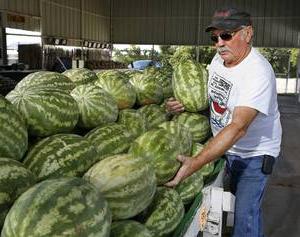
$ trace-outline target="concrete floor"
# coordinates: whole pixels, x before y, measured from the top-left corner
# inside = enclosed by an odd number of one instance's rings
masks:
[[[281,119],[283,130],[282,153],[283,157],[279,159],[269,180],[266,190],[263,202],[264,230],[266,237],[300,237],[300,103],[297,103],[297,98],[294,96],[278,96],[279,106],[281,114]]]

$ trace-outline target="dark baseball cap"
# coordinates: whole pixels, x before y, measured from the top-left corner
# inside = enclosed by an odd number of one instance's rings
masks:
[[[215,29],[234,30],[239,28],[242,26],[247,26],[252,25],[251,15],[247,12],[241,11],[235,8],[226,8],[215,11],[214,15],[213,15],[211,24],[207,27],[205,31],[207,32],[211,31]]]

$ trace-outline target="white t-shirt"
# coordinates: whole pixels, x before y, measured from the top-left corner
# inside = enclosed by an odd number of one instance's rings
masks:
[[[224,67],[223,60],[217,53],[209,67],[209,73],[208,92],[210,105],[211,117],[210,121],[212,130],[214,136],[219,132],[227,125],[231,123],[233,111],[236,106],[244,106],[256,109],[259,113],[249,127],[245,136],[240,139],[227,153],[237,155],[244,158],[267,154],[275,157],[279,156],[282,132],[280,120],[280,115],[278,110],[276,84],[274,72],[270,64],[256,49],[252,48],[250,53],[242,62],[235,66],[230,68]]]

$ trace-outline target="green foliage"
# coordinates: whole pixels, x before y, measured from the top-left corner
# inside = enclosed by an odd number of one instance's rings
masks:
[[[290,77],[295,77],[296,75],[297,56],[299,52],[299,49],[293,48],[294,49],[286,48],[259,48],[259,50],[270,63],[272,66],[275,73],[280,74],[286,74],[288,73],[289,61],[290,59]]]
[[[142,49],[138,46],[134,45],[129,45],[131,46],[127,49],[124,49],[122,50],[114,48],[113,51],[113,60],[119,62],[126,64],[126,65],[131,63],[132,62],[137,60],[150,59],[157,60],[159,57],[159,52],[153,49],[154,50],[140,50]]]
[[[211,63],[211,61],[216,53],[216,51],[214,47],[210,46],[200,46],[198,47],[199,53],[199,62],[203,64],[207,65]]]

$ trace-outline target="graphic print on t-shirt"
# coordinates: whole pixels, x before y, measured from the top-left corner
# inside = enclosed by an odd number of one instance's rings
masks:
[[[231,118],[231,112],[228,110],[227,105],[232,87],[232,83],[221,76],[215,73],[213,73],[213,74],[209,81],[209,87],[208,91],[210,103],[211,115],[211,122],[213,127],[214,125],[217,130],[218,130],[225,127],[229,122]]]

